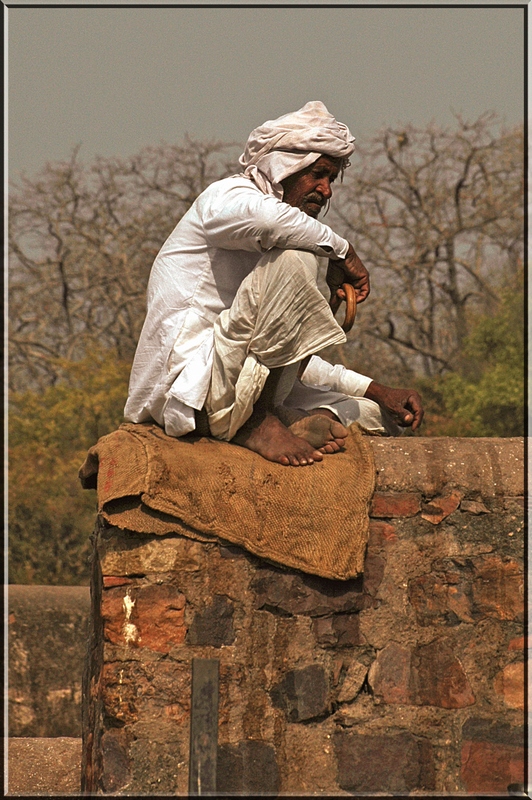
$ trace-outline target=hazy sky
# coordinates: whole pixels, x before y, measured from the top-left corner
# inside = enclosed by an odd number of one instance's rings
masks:
[[[229,8],[112,8],[86,5],[82,8],[11,7],[8,11],[8,150],[10,173],[15,178],[20,169],[32,174],[49,160],[66,159],[75,145],[81,143],[81,160],[90,161],[96,154],[126,156],[146,145],[179,141],[186,132],[196,138],[245,141],[250,130],[266,120],[296,109],[311,99],[319,99],[362,140],[383,125],[411,122],[421,126],[432,120],[451,125],[453,110],[472,120],[486,110],[495,110],[509,126],[524,119],[524,7],[425,7]]]

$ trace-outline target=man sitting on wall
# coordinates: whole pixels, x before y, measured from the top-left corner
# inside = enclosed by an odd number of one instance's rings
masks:
[[[331,184],[348,165],[354,140],[345,124],[337,122],[321,102],[315,101],[292,113],[266,123],[252,131],[240,160],[243,173],[215,182],[202,192],[163,245],[152,267],[147,291],[147,314],[132,368],[125,418],[131,422],[156,421],[168,435],[179,437],[193,431],[241,444],[271,461],[294,466],[311,464],[343,447],[348,425],[357,420],[368,432],[398,434],[405,426],[417,430],[424,416],[420,398],[416,391],[389,388],[340,365],[333,366],[316,355],[327,346],[345,341],[345,334],[332,316],[345,296],[340,284],[350,282],[360,303],[369,295],[369,275],[351,244],[316,219],[332,194]],[[329,259],[330,304],[317,288],[318,268]]]

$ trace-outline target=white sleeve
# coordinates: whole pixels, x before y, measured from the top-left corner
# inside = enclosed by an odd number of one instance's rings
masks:
[[[201,212],[206,239],[209,246],[221,248],[265,252],[273,248],[308,250],[322,257],[345,258],[349,245],[348,241],[339,236],[328,226],[270,195],[265,195],[251,185],[247,187],[241,185],[221,187],[219,191],[205,192]]]
[[[321,388],[355,397],[363,397],[372,379],[348,369],[342,365],[332,365],[317,356],[312,356],[301,378],[302,383],[309,386],[317,386]]]

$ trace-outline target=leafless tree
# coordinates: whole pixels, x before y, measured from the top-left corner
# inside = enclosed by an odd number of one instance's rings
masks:
[[[432,375],[456,369],[473,314],[495,308],[500,286],[511,284],[523,269],[523,128],[495,133],[497,119],[488,113],[471,124],[457,116],[455,130],[445,130],[433,125],[421,130],[410,125],[400,130],[383,129],[367,144],[359,147],[330,211],[335,227],[350,239],[369,268],[373,279],[372,295],[362,307],[349,345],[343,347],[343,361],[380,365],[398,373]]]
[[[181,146],[148,147],[132,158],[98,158],[90,168],[83,168],[77,148],[68,162],[47,165],[35,179],[23,178],[11,194],[9,218],[10,272],[10,385],[17,389],[50,385],[57,378],[59,358],[76,359],[88,352],[93,345],[114,346],[121,357],[128,358],[133,354],[144,318],[146,284],[154,257],[177,222],[204,188],[213,181],[236,171],[236,146],[219,142],[198,142],[187,138]]]
[[[372,295],[361,309],[347,345],[335,351],[334,358],[387,383],[415,374],[432,375],[456,368],[473,312],[496,306],[499,287],[521,271],[523,252],[523,129],[500,131],[496,118],[486,114],[471,124],[458,117],[454,130],[406,126],[400,130],[384,129],[365,145],[359,145],[343,184],[337,188],[327,222],[352,241],[372,273]],[[35,179],[23,178],[11,193],[9,220],[10,254],[10,384],[16,389],[44,387],[57,380],[59,359],[78,359],[96,345],[115,348],[124,360],[132,357],[144,318],[146,285],[153,259],[175,225],[201,191],[214,180],[237,171],[238,145],[186,139],[182,145],[151,147],[130,158],[99,158],[89,167],[82,166],[77,149],[67,163],[48,164]]]

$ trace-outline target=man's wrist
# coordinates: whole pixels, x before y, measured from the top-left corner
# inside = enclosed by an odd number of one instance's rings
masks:
[[[364,396],[373,401],[379,403],[382,398],[383,392],[387,389],[384,386],[372,380],[368,386],[365,391]]]

